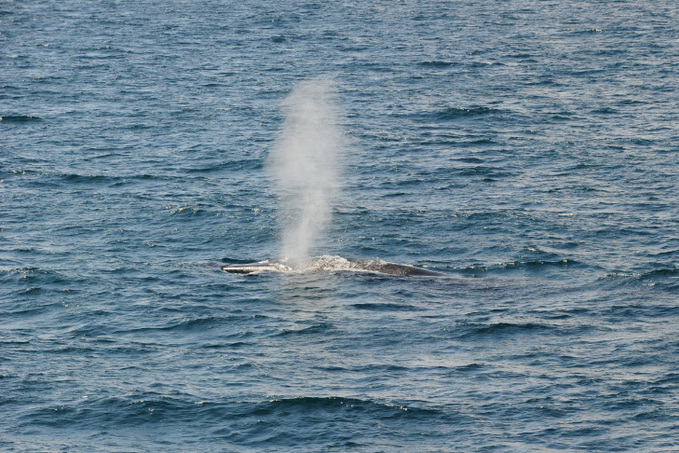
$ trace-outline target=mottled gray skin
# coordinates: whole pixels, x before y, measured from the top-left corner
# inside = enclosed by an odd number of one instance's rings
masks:
[[[387,262],[381,262],[373,260],[368,260],[352,258],[348,258],[347,260],[354,264],[356,270],[371,271],[384,274],[410,276],[439,276],[444,275],[443,273],[417,267],[408,265],[404,265]]]
[[[311,269],[317,271],[346,271],[371,272],[391,275],[408,276],[443,276],[447,274],[439,272],[408,265],[404,265],[377,260],[373,260],[352,258],[346,258],[347,266],[338,268],[315,267],[317,260],[312,258],[309,263]],[[264,271],[277,272],[295,272],[295,269],[287,265],[283,261],[271,260],[267,260],[255,263],[239,265],[230,265],[222,266],[222,270],[229,273],[244,274],[250,274]]]

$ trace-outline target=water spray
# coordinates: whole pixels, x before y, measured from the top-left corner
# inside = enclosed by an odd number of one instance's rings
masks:
[[[337,104],[337,93],[333,80],[325,78],[316,78],[298,83],[283,103],[285,118],[282,130],[266,161],[267,170],[280,195],[280,206],[282,229],[281,255],[293,268],[305,265],[315,241],[330,222],[332,213],[331,204],[334,196],[339,188],[339,180],[345,141],[345,137],[339,124],[340,114]]]

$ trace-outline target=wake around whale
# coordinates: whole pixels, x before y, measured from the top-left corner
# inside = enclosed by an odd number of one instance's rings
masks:
[[[393,263],[377,259],[368,259],[348,258],[327,255],[308,259],[301,265],[294,265],[285,259],[275,260],[268,260],[252,263],[227,265],[220,267],[223,271],[236,274],[257,274],[265,272],[270,272],[290,274],[298,274],[318,272],[361,272],[405,276],[443,276],[448,274],[419,267]]]

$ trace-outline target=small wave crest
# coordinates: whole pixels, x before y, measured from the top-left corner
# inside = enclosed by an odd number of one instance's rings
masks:
[[[607,274],[598,280],[604,282],[608,281],[623,285],[641,285],[647,287],[656,287],[667,290],[671,292],[676,292],[679,288],[679,268],[660,268],[645,272],[615,272]]]
[[[580,263],[571,259],[562,259],[560,260],[537,260],[519,261],[503,262],[491,265],[471,265],[461,270],[462,272],[475,274],[482,273],[491,273],[511,271],[526,270],[537,271],[550,268],[566,268],[580,265]]]

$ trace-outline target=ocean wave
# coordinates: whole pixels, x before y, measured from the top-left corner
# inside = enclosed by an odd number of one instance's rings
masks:
[[[13,168],[15,169],[3,170],[8,174],[25,177],[30,177],[30,183],[42,187],[58,187],[72,185],[87,185],[92,186],[115,187],[138,183],[146,183],[154,181],[185,180],[182,178],[166,174],[137,174],[115,175],[100,173],[64,173],[51,171],[39,168]]]
[[[631,285],[639,285],[645,287],[653,287],[673,293],[679,291],[679,268],[668,267],[666,268],[661,268],[648,271],[636,272],[615,272],[609,273],[599,278],[599,282],[611,282],[615,284],[624,286]]]
[[[329,333],[335,329],[333,325],[329,323],[318,323],[320,324],[315,324],[298,329],[283,329],[275,336],[280,336],[285,337],[301,335],[323,335]]]
[[[379,420],[390,420],[440,416],[444,413],[435,408],[422,408],[410,403],[392,403],[358,398],[329,396],[325,397],[301,396],[288,398],[272,396],[264,400],[237,401],[206,401],[189,394],[162,395],[155,392],[142,392],[120,396],[104,396],[82,395],[79,400],[44,405],[24,410],[19,419],[20,426],[32,426],[39,425],[57,427],[69,426],[81,428],[115,428],[144,425],[171,424],[182,425],[189,421],[202,421],[205,427],[212,426],[218,435],[232,435],[243,430],[251,432],[260,428],[257,423],[277,421],[295,419],[302,425],[311,418],[318,423],[330,423],[339,419],[349,420],[353,418]],[[269,435],[277,436],[278,430],[269,430]],[[247,437],[234,436],[245,442]]]
[[[482,116],[502,114],[507,113],[505,111],[484,106],[475,106],[471,107],[447,107],[431,110],[397,114],[399,116],[416,120],[433,121],[454,121],[469,118]]]
[[[643,272],[615,272],[609,273],[599,279],[602,280],[611,279],[634,280],[650,280],[658,278],[672,277],[677,278],[679,277],[679,268],[661,268]]]
[[[166,333],[188,333],[195,332],[199,333],[233,319],[230,317],[221,317],[210,316],[191,319],[186,318],[163,325],[154,326],[136,327],[125,329],[117,329],[112,333],[119,334],[132,335],[137,336],[141,334]]]
[[[485,324],[486,323],[470,323],[462,322],[457,324],[455,331],[460,339],[478,339],[478,337],[491,337],[495,338],[500,337],[514,336],[528,334],[548,333],[555,329],[557,326],[541,323],[527,322],[523,323],[501,322]]]
[[[36,122],[43,121],[41,117],[30,115],[0,115],[0,124],[5,123],[19,123]]]
[[[442,68],[455,66],[459,64],[459,63],[454,62],[450,61],[436,60],[427,60],[429,61],[424,61],[419,63],[419,66],[425,67]]]
[[[102,426],[118,427],[123,426],[132,426],[142,423],[159,423],[167,414],[174,414],[182,412],[186,407],[190,407],[190,403],[184,400],[155,394],[143,394],[124,397],[103,396],[98,397],[83,395],[80,400],[43,406],[25,412],[19,419],[22,425],[38,425],[58,427],[75,425],[81,428],[96,428]]]
[[[274,397],[267,402],[259,403],[257,414],[275,414],[276,412],[294,409],[305,411],[309,410],[332,411],[350,411],[371,412],[378,416],[386,417],[403,416],[407,413],[414,414],[436,414],[440,412],[436,409],[420,408],[416,406],[405,404],[395,404],[364,399],[331,396],[329,397],[317,397],[299,396],[301,397],[283,398]]]
[[[59,270],[45,268],[30,266],[16,267],[8,266],[4,267],[0,267],[0,281],[7,281],[12,280],[16,283],[21,283],[18,291],[35,290],[50,288],[57,288],[66,289],[59,285],[67,283],[72,283],[76,280]],[[14,249],[13,252],[20,252],[28,254],[34,254],[34,249]]]
[[[352,307],[358,310],[375,311],[413,311],[419,309],[411,305],[388,302],[384,303],[357,303],[352,305]]]
[[[502,272],[523,270],[538,271],[551,268],[560,268],[577,267],[584,266],[578,261],[564,258],[560,260],[543,260],[513,261],[505,262],[489,265],[479,264],[471,265],[461,269],[456,269],[456,271],[467,274],[490,273],[497,273]]]

